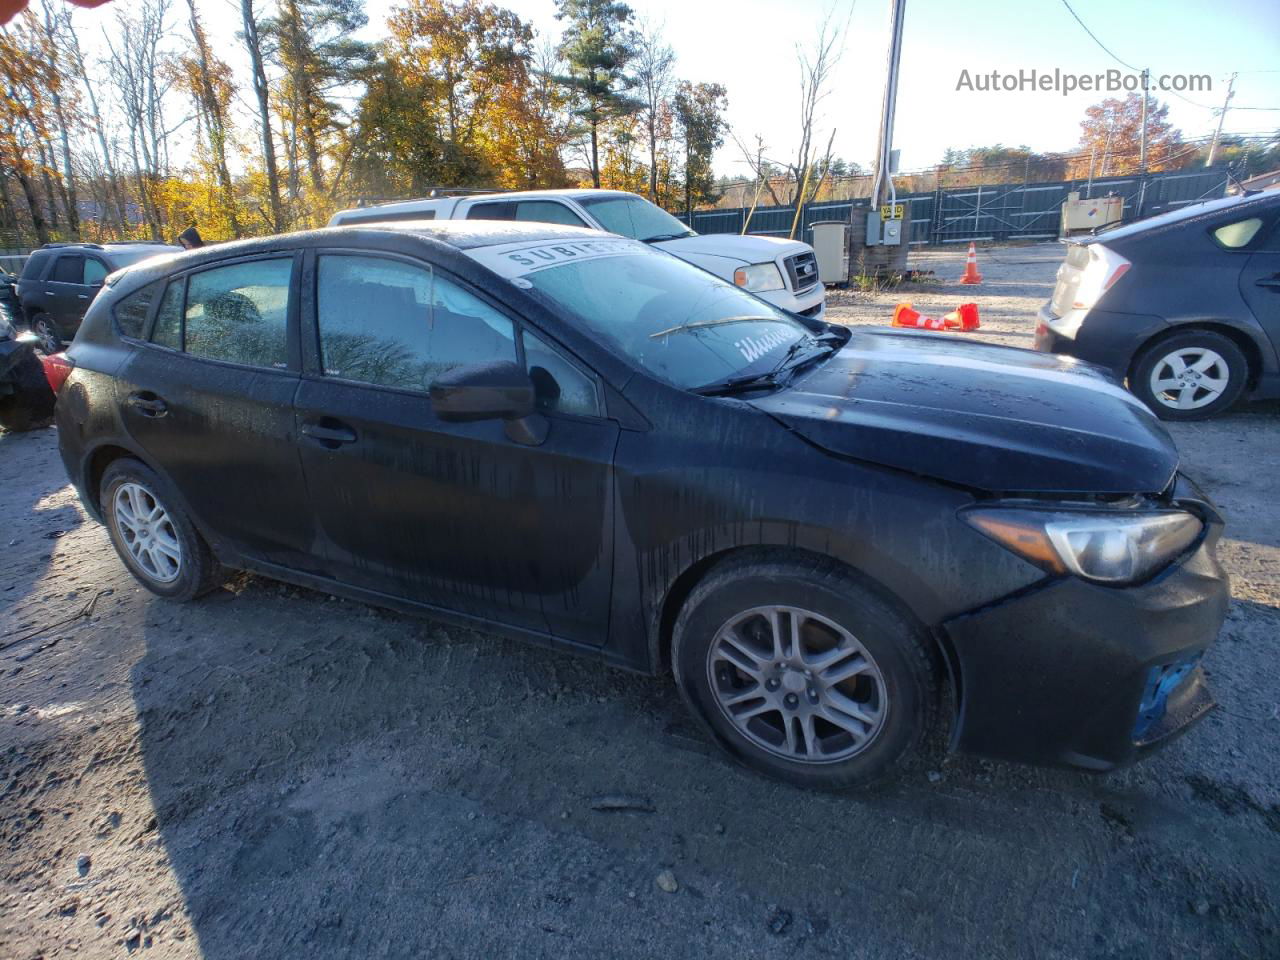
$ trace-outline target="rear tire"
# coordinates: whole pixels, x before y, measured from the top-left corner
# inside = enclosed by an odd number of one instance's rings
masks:
[[[1226,411],[1239,399],[1248,381],[1249,369],[1247,358],[1236,343],[1224,335],[1208,330],[1190,329],[1164,338],[1142,350],[1135,361],[1129,387],[1161,420],[1186,421],[1204,419]]]
[[[835,790],[864,786],[893,773],[917,747],[936,720],[941,674],[929,637],[861,578],[830,560],[793,557],[782,551],[763,551],[717,567],[692,591],[674,626],[672,658],[676,682],[687,705],[708,732],[731,756],[757,772],[804,787]]]
[[[45,313],[37,313],[32,316],[30,323],[30,329],[40,342],[40,349],[45,353],[51,355],[63,349],[63,339],[55,321]]]
[[[223,583],[223,571],[167,484],[153,471],[137,460],[122,458],[111,463],[104,472],[100,487],[100,504],[112,544],[128,569],[143,586],[160,597],[178,602],[186,602],[206,593]]]

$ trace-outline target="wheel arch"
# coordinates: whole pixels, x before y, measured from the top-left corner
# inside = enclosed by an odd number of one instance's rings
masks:
[[[713,572],[729,562],[749,563],[758,558],[761,563],[791,560],[834,566],[855,579],[889,605],[930,640],[932,647],[945,669],[946,684],[958,707],[961,688],[958,660],[944,631],[930,628],[897,593],[879,580],[841,559],[802,547],[762,544],[735,546],[705,556],[691,564],[675,578],[663,598],[652,640],[651,655],[652,673],[669,674],[672,669],[671,657],[675,624],[686,601],[697,585]]]
[[[137,451],[112,442],[105,442],[92,450],[85,456],[82,469],[84,493],[95,513],[100,519],[102,508],[100,493],[101,481],[108,467],[117,460],[126,458],[137,460],[157,473],[155,466],[144,456]]]

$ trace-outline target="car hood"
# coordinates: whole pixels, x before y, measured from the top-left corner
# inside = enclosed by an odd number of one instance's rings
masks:
[[[947,335],[886,331],[856,332],[841,351],[782,391],[751,401],[804,438],[830,452],[985,491],[1015,493],[1110,494],[1160,493],[1176,473],[1178,455],[1171,438],[1153,414],[1098,367],[1050,354],[962,341]]]
[[[721,234],[687,237],[659,242],[652,245],[678,256],[685,253],[709,255],[737,259],[745,263],[773,262],[780,256],[788,256],[810,250],[810,246],[802,242],[778,238],[744,235]]]

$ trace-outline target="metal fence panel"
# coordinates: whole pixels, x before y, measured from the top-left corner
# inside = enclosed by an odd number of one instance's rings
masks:
[[[1124,223],[1190,203],[1224,196],[1228,182],[1225,168],[1150,174],[1144,179],[1136,175],[1094,179],[1091,185],[1081,180],[1046,183],[997,184],[960,187],[925,193],[899,195],[896,200],[906,205],[908,243],[914,244],[968,242],[976,240],[1045,239],[1058,236],[1061,205],[1073,190],[1095,197],[1115,194],[1124,198],[1123,219]],[[795,206],[757,207],[748,219],[748,207],[693,212],[691,227],[699,233],[742,233],[769,236],[789,237],[795,216]],[[869,205],[868,199],[808,203],[802,212],[797,238],[812,244],[812,223],[826,220],[847,220],[853,207]]]

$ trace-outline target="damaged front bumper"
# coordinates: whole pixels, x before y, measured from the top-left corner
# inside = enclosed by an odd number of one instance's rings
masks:
[[[1201,500],[1207,530],[1194,552],[1147,583],[1117,589],[1069,577],[1043,581],[1011,597],[943,623],[958,672],[960,711],[951,742],[954,749],[1006,760],[1105,770],[1128,763],[1183,731],[1214,708],[1199,657],[1216,638],[1227,613],[1229,582],[1213,552],[1223,524],[1208,502]]]

